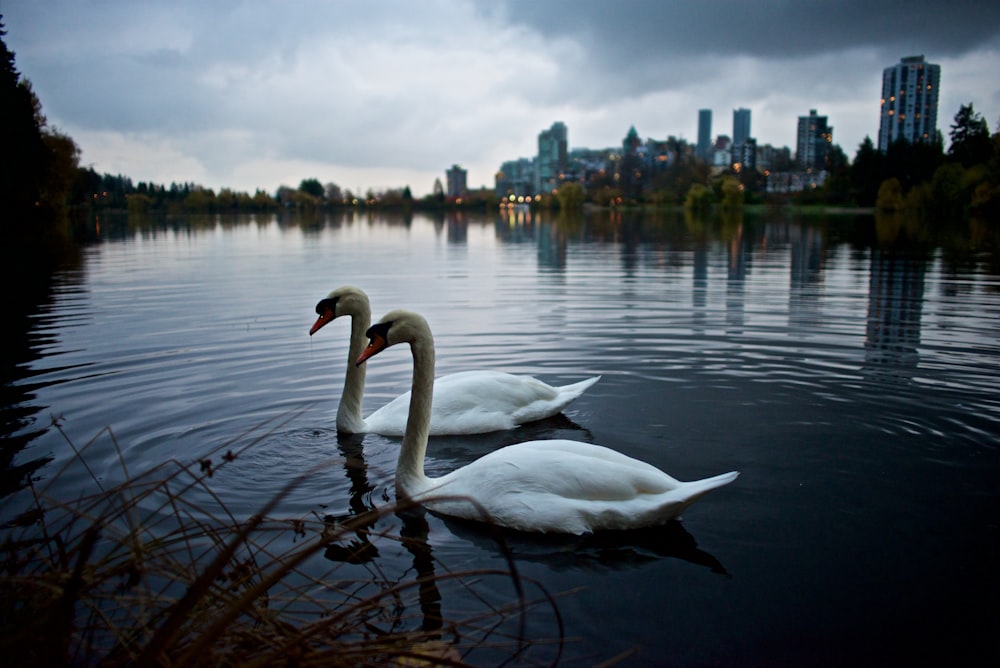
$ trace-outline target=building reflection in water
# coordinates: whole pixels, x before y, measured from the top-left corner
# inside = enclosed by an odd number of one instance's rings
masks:
[[[728,334],[742,334],[745,322],[745,285],[750,266],[750,252],[747,241],[744,236],[744,228],[741,224],[730,229],[727,245],[728,258],[727,267],[726,298],[726,330]]]
[[[790,251],[789,266],[789,329],[795,331],[810,330],[822,324],[821,298],[824,284],[824,236],[821,230],[813,226],[793,225],[788,228]]]
[[[768,223],[761,228],[737,218],[723,221],[720,227],[705,224],[691,232],[692,226],[688,220],[691,270],[691,302],[694,331],[703,333],[710,311],[713,257],[718,247],[724,249],[726,261],[725,296],[725,327],[728,335],[743,335],[746,325],[747,287],[755,259],[773,251],[787,252],[788,292],[788,327],[791,332],[810,334],[825,325],[823,307],[828,246],[826,229],[819,225],[790,222]],[[929,259],[925,250],[875,245],[870,250],[869,290],[865,345],[865,364],[885,374],[890,367],[907,375],[917,366],[925,276]],[[576,242],[620,244],[624,277],[636,276],[644,257],[642,246],[650,242],[640,227],[623,224],[620,211],[607,212],[604,218],[578,216],[546,221],[530,210],[502,210],[495,223],[498,237],[505,243],[536,243],[539,268],[562,273],[567,267],[568,246]]]
[[[888,249],[876,248],[872,250],[865,348],[866,369],[886,377],[909,377],[918,365],[918,347],[920,343],[921,321],[927,259],[924,254]]]
[[[446,212],[445,217],[446,238],[449,244],[456,244],[465,245],[468,241],[468,222],[465,212],[458,210]]]

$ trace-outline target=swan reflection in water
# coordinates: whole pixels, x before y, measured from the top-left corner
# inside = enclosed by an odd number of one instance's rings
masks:
[[[583,571],[622,570],[665,558],[674,558],[708,568],[714,573],[728,577],[732,577],[719,559],[699,547],[693,535],[685,529],[680,520],[671,520],[660,526],[629,530],[607,530],[579,536],[560,534],[538,534],[498,528],[493,531],[485,530],[480,522],[449,517],[441,517],[449,530],[455,535],[485,550],[496,549],[500,541],[515,560],[543,563],[555,571],[579,570]]]
[[[363,452],[363,434],[337,433],[338,448],[343,456],[345,472],[350,482],[349,510],[348,514],[336,516],[328,515],[323,518],[327,525],[350,525],[356,537],[344,545],[337,541],[327,546],[324,556],[329,560],[355,564],[366,563],[379,556],[378,548],[370,541],[369,533],[377,521],[378,513],[370,498],[376,487],[370,483],[367,473],[367,464]]]

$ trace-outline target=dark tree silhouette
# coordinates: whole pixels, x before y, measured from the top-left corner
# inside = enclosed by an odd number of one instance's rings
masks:
[[[950,134],[951,144],[948,151],[950,157],[966,167],[985,163],[990,159],[992,152],[992,145],[988,125],[985,119],[974,111],[973,103],[962,105],[954,118]]]
[[[28,83],[22,80],[15,66],[15,54],[9,50],[3,38],[6,33],[0,16],[0,109],[4,110],[4,119],[0,126],[0,144],[2,151],[0,158],[0,201],[4,202],[4,207],[15,215],[5,217],[9,222],[22,228],[16,232],[30,232],[36,221],[28,221],[36,216],[30,215],[40,198],[47,165],[49,152],[43,139],[36,107],[36,100]],[[8,234],[16,231],[8,229],[4,232]]]
[[[864,140],[859,146],[852,165],[850,173],[853,197],[856,203],[861,206],[874,206],[880,185],[884,178],[885,167],[883,154],[875,148],[870,136],[866,136]]]
[[[314,178],[309,178],[301,181],[299,187],[299,191],[303,192],[319,199],[324,199],[326,194],[325,189],[318,179]]]

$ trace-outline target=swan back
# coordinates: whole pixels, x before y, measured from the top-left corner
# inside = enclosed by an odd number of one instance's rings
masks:
[[[738,472],[732,472],[705,479],[688,482],[677,480],[656,467],[603,446],[568,440],[544,440],[518,443],[492,452],[465,466],[441,477],[408,482],[406,493],[434,511],[473,520],[488,520],[509,528],[520,530],[579,534],[587,532],[630,529],[659,525],[677,517],[703,495],[736,479]]]

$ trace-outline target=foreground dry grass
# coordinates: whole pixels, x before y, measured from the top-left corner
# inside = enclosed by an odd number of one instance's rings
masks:
[[[404,520],[403,531],[375,530],[391,514],[405,519],[407,509],[388,505],[338,522],[317,516],[286,519],[271,517],[301,476],[273,495],[251,518],[236,518],[208,484],[220,467],[237,466],[241,455],[267,435],[250,432],[195,462],[168,461],[148,471],[130,475],[118,448],[124,482],[104,488],[92,473],[92,488],[69,500],[48,493],[67,467],[50,477],[44,489],[31,484],[19,496],[21,505],[15,511],[9,498],[0,509],[9,521],[0,528],[0,653],[5,665],[311,666],[464,665],[488,655],[490,663],[556,663],[561,653],[562,637],[528,640],[525,631],[525,613],[536,609],[559,620],[555,603],[542,587],[519,576],[510,558],[505,569],[452,571],[434,557],[426,540],[427,523],[422,516]],[[389,577],[366,554],[390,542],[412,553],[414,568],[407,579]],[[441,591],[461,588],[463,600],[477,602],[461,619],[444,619]],[[56,419],[53,424],[77,455],[69,465],[87,467],[87,451],[97,438],[78,450]],[[511,592],[507,601],[495,602],[499,589]],[[365,568],[347,567],[368,561],[376,565]],[[110,430],[100,436],[115,440]]]

